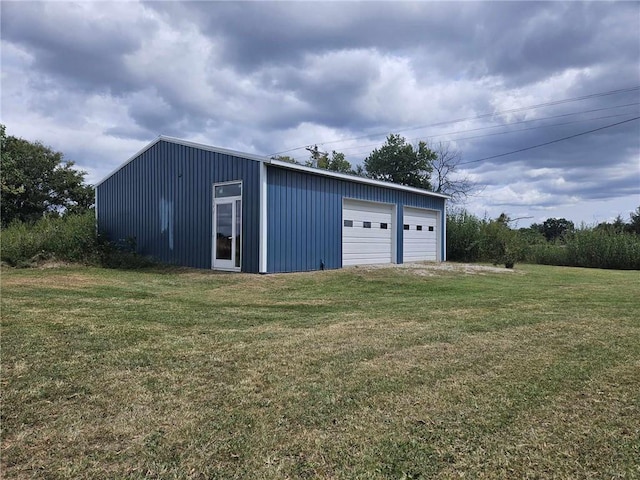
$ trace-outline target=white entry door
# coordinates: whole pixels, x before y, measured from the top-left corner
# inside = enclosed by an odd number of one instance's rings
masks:
[[[242,223],[242,209],[241,182],[214,185],[213,246],[213,260],[212,269],[239,271],[241,267]]]
[[[434,211],[416,208],[404,207],[403,226],[403,260],[405,263],[415,261],[437,261],[437,213]]]
[[[394,236],[393,215],[394,209],[393,205],[346,199],[343,202],[342,253],[342,260],[343,266],[354,265],[394,263],[393,252],[394,252],[393,243]]]

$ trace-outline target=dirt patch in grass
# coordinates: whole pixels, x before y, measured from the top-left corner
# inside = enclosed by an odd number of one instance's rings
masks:
[[[346,268],[361,271],[373,271],[381,269],[397,269],[400,271],[419,276],[437,276],[445,274],[453,274],[482,275],[493,273],[513,274],[516,273],[523,274],[523,271],[492,266],[484,265],[443,262],[417,262],[411,263],[385,265],[375,265],[348,267]]]
[[[55,267],[44,268],[42,272],[35,270],[31,271],[32,275],[26,276],[16,276],[6,275],[6,269],[3,273],[3,287],[7,288],[12,287],[40,287],[62,289],[68,289],[89,288],[100,285],[106,285],[108,282],[93,275],[80,273],[73,271],[65,272],[65,267],[59,270]],[[52,276],[46,274],[47,269],[55,269],[56,275]]]

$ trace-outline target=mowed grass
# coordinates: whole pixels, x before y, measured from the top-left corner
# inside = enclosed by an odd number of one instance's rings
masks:
[[[402,269],[349,270],[265,276],[180,270],[126,271],[73,267],[39,270],[2,269],[2,478],[226,478],[261,479],[308,478],[595,478],[640,478],[640,274],[629,272],[522,265],[512,273],[432,272],[421,276]]]

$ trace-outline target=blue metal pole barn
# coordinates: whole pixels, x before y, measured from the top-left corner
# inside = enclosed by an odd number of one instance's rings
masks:
[[[415,188],[283,162],[263,157],[161,136],[141,150],[96,185],[96,214],[98,230],[114,242],[134,239],[138,252],[166,263],[200,268],[261,273],[289,272],[339,268],[348,263],[403,263],[405,249],[412,249],[412,258],[440,261],[446,260],[446,196]],[[345,248],[346,242],[352,242],[355,253],[351,258]]]

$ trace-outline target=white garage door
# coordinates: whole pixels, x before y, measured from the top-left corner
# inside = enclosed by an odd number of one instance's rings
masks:
[[[415,261],[437,261],[437,213],[433,211],[415,208],[404,207],[403,228],[403,260],[405,263]]]
[[[393,206],[391,205],[345,199],[343,203],[342,252],[343,266],[351,265],[374,264],[392,263],[393,244],[392,229]]]

